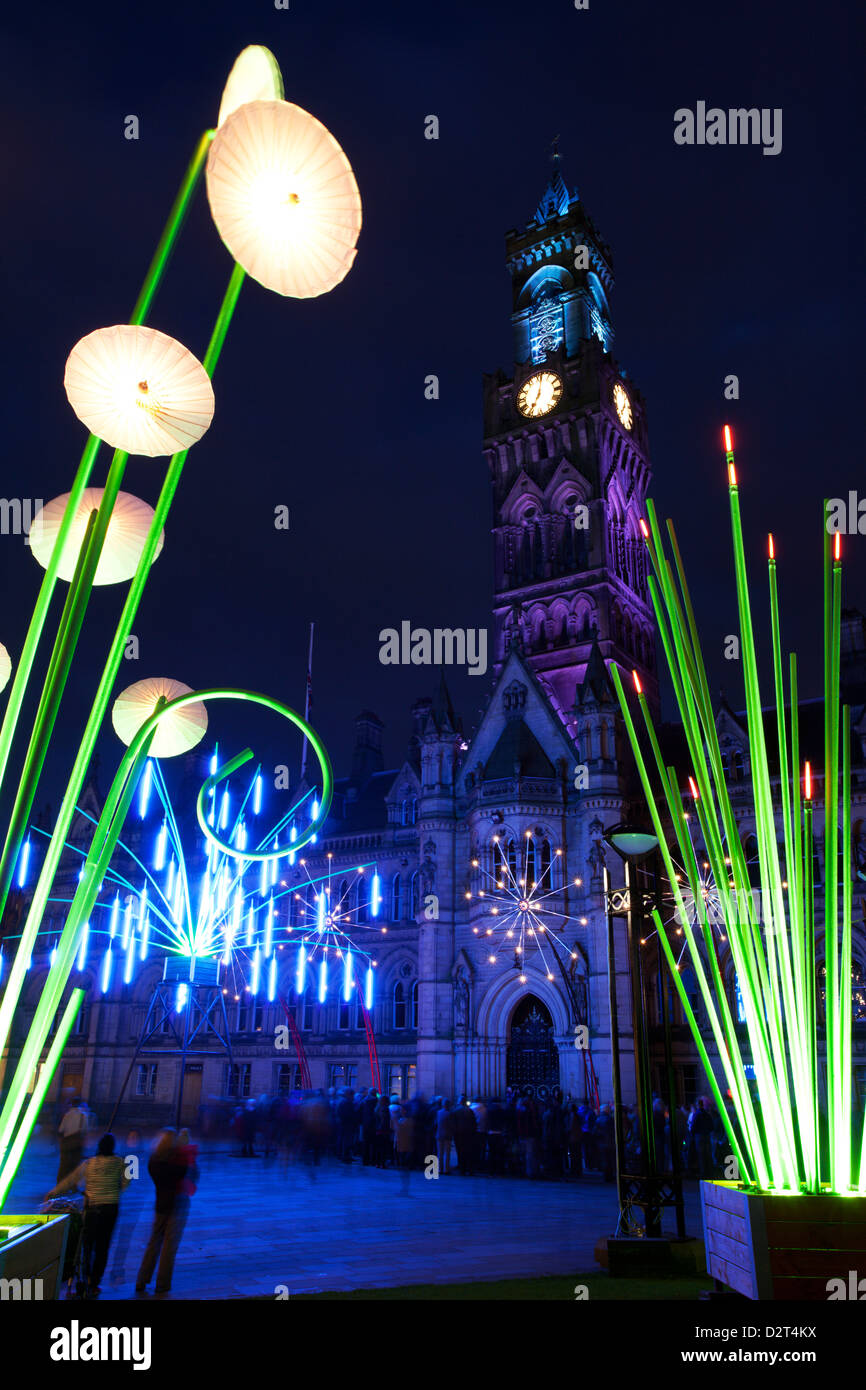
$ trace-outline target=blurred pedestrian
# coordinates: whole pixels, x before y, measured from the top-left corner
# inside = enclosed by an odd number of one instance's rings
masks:
[[[710,1113],[703,1098],[698,1098],[690,1118],[689,1129],[690,1137],[693,1142],[693,1150],[699,1178],[704,1179],[712,1177],[711,1138],[713,1123]]]
[[[382,1095],[377,1102],[374,1112],[375,1138],[374,1142],[375,1162],[377,1167],[384,1169],[387,1165],[389,1157],[393,1152],[393,1141],[390,1104],[388,1098]]]
[[[408,1196],[412,1155],[415,1141],[414,1134],[415,1125],[407,1107],[401,1107],[401,1113],[397,1123],[396,1136],[396,1161],[401,1174],[402,1194]]]
[[[444,1099],[436,1116],[436,1139],[438,1166],[440,1176],[448,1175],[450,1171],[451,1148],[454,1137],[454,1124],[449,1099]]]
[[[375,1087],[371,1087],[362,1102],[361,1110],[362,1160],[363,1166],[371,1166],[375,1161],[375,1146],[376,1124],[375,1114],[379,1097]]]
[[[345,1088],[337,1104],[336,1111],[336,1116],[338,1140],[338,1156],[344,1164],[351,1165],[354,1152],[357,1127],[357,1118],[355,1102],[350,1090]]]
[[[477,1129],[477,1121],[474,1113],[467,1103],[465,1096],[461,1096],[453,1112],[452,1124],[459,1171],[462,1176],[473,1176],[474,1165]]]
[[[57,1182],[61,1181],[80,1165],[83,1155],[88,1125],[88,1115],[80,1097],[76,1096],[61,1120],[58,1129],[60,1140],[60,1155]]]
[[[566,1119],[566,1141],[568,1153],[568,1174],[570,1180],[576,1180],[583,1176],[582,1147],[582,1118],[581,1110],[575,1101],[569,1103]]]
[[[159,1296],[170,1291],[177,1250],[188,1218],[190,1197],[183,1189],[186,1183],[195,1183],[199,1175],[196,1167],[190,1168],[178,1151],[178,1137],[173,1129],[164,1129],[158,1137],[148,1164],[148,1170],[155,1187],[155,1215],[150,1237],[137,1275],[135,1287],[137,1293],[144,1292],[158,1263],[155,1291]]]
[[[256,1104],[252,1099],[248,1099],[241,1113],[240,1120],[240,1130],[242,1142],[242,1156],[255,1157],[254,1143],[257,1126]]]

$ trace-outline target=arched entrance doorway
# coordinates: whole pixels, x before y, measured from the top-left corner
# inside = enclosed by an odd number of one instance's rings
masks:
[[[545,1098],[551,1089],[559,1086],[559,1057],[554,1038],[554,1025],[550,1011],[540,999],[531,994],[524,997],[517,1005],[512,1016],[506,1060],[506,1084],[525,1095],[534,1095]]]

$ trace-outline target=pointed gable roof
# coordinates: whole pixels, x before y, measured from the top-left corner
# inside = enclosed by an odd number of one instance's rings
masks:
[[[512,648],[505,660],[479,725],[473,736],[457,780],[458,790],[465,790],[467,778],[475,779],[481,766],[483,779],[515,777],[515,764],[519,764],[520,776],[555,777],[560,760],[574,762],[575,748],[557,714],[549,695],[521,653]]]
[[[462,731],[462,721],[455,711],[453,705],[444,676],[444,670],[440,669],[440,681],[427,721],[427,728],[429,728],[431,720],[437,733],[457,733]]]
[[[512,777],[516,775],[523,777],[543,777],[550,778],[555,776],[555,768],[535,736],[522,718],[508,720],[494,748],[486,762],[485,775],[488,779]]]
[[[598,628],[594,625],[593,630],[592,645],[586,667],[583,681],[577,689],[577,705],[582,706],[590,699],[600,705],[604,703],[617,703],[616,695],[598,642]]]

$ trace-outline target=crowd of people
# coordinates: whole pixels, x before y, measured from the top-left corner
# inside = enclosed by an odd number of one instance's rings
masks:
[[[429,1171],[434,1159],[438,1176],[478,1173],[555,1180],[578,1180],[590,1171],[613,1183],[615,1179],[615,1117],[612,1105],[595,1106],[551,1091],[543,1100],[509,1089],[503,1098],[435,1097],[428,1101],[420,1093],[407,1102],[373,1088],[363,1090],[297,1091],[285,1096],[261,1096],[236,1105],[229,1125],[245,1156],[283,1157],[287,1162],[304,1160],[316,1168],[328,1154],[344,1164]],[[713,1105],[702,1098],[676,1112],[675,1121],[680,1170],[695,1177],[724,1176],[724,1161],[730,1147],[722,1121]],[[657,1168],[671,1167],[671,1130],[669,1110],[658,1097],[653,1098],[653,1121]],[[636,1109],[621,1108],[625,1165],[636,1169],[642,1161],[642,1143]]]

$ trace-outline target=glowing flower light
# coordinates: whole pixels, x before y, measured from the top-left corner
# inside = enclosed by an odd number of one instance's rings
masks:
[[[233,257],[253,279],[282,295],[303,298],[318,296],[334,288],[346,276],[354,261],[361,224],[361,202],[355,178],[345,154],[330,132],[312,115],[290,102],[255,100],[238,107],[217,132],[210,150],[206,172],[208,197],[217,231]]]
[[[217,123],[219,128],[242,105],[252,101],[265,100],[281,100],[284,95],[283,79],[277,61],[269,49],[259,45],[250,45],[241,51],[232,68],[223,91]]]
[[[115,501],[93,582],[96,586],[125,582],[135,574],[154,515],[153,509],[145,502],[130,494],[120,491]],[[30,528],[29,539],[31,552],[44,569],[48,567],[70,496],[67,492],[47,503],[36,515]],[[91,514],[100,507],[104,493],[103,488],[86,488],[75,512],[59,563],[58,576],[65,581],[71,582]],[[161,532],[153,559],[162,551],[165,532]]]
[[[64,384],[71,407],[88,429],[113,447],[135,455],[153,457],[173,454],[192,445],[207,431],[214,413],[214,397],[210,379],[198,359],[176,340],[156,330],[132,325],[118,325],[94,331],[78,341],[67,359]]]
[[[191,687],[167,678],[147,678],[130,686],[118,696],[112,709],[112,722],[119,737],[128,746],[141,727],[155,711],[160,696],[169,702],[181,695],[190,693]],[[207,712],[203,703],[195,702],[170,712],[159,723],[149,751],[152,758],[170,757],[188,751],[199,743],[207,728]]]

